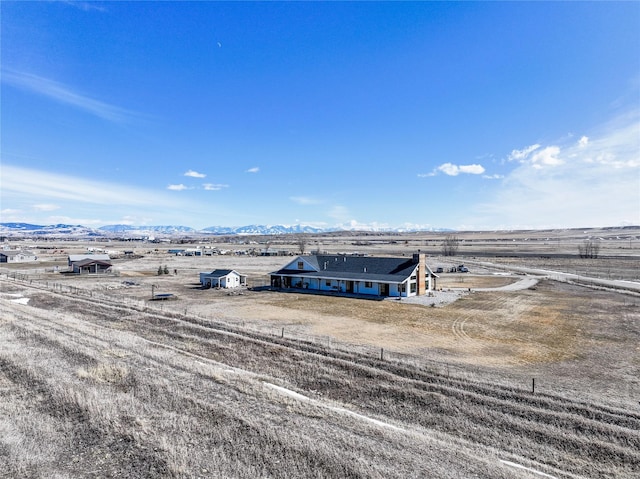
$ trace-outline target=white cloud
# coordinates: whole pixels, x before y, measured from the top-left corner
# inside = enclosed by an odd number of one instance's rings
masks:
[[[578,142],[578,145],[581,147],[585,147],[587,146],[589,142],[589,138],[586,136],[582,136]]]
[[[33,209],[44,212],[49,211],[53,211],[61,208],[60,207],[60,206],[53,204],[35,204],[34,206],[33,204]]]
[[[192,189],[183,184],[171,184],[167,186],[168,191],[169,190],[176,191],[181,191],[190,189]]]
[[[450,163],[444,163],[436,168],[436,170],[450,176],[456,176],[462,173],[467,174],[481,174],[485,172],[485,168],[478,164],[464,165],[457,165]]]
[[[207,183],[203,184],[203,189],[209,191],[218,191],[224,188],[226,188],[230,185],[224,184],[216,184]]]
[[[472,164],[470,165],[461,165],[460,164],[459,169],[461,173],[470,174],[474,174],[476,175],[481,174],[485,172],[485,168],[482,166],[478,164]]]
[[[258,167],[253,167],[246,170],[247,173],[258,173],[260,170],[260,168]]]
[[[501,189],[497,192],[490,202],[477,206],[474,211],[475,218],[467,218],[463,222],[478,224],[478,217],[488,224],[530,228],[562,227],[615,226],[626,224],[640,224],[640,137],[640,110],[618,118],[592,133],[587,140],[572,141],[566,145],[540,146],[523,156],[524,160],[500,182]]]
[[[504,178],[504,175],[498,174],[495,174],[491,175],[483,175],[482,178],[491,180],[502,179]]]
[[[185,171],[184,176],[196,178],[204,178],[208,175],[189,169],[186,173]]]
[[[1,77],[2,82],[40,95],[64,104],[69,105],[103,119],[117,123],[126,122],[140,116],[136,113],[83,95],[73,91],[68,87],[60,83],[28,73],[15,71],[8,69],[3,69]]]
[[[550,146],[538,151],[531,155],[530,162],[534,168],[542,168],[546,166],[557,166],[563,164],[565,161],[559,158],[560,150],[559,146]]]
[[[290,199],[290,200],[298,204],[303,205],[314,205],[319,204],[322,202],[321,201],[314,198],[307,197],[301,196],[293,196],[288,198]]]
[[[509,161],[522,161],[526,160],[531,153],[536,150],[542,146],[539,144],[533,144],[533,145],[526,147],[522,150],[518,150],[514,149],[511,153],[508,158]]]

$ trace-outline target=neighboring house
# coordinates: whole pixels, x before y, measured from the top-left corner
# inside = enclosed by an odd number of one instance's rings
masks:
[[[112,266],[109,254],[82,254],[80,255],[69,255],[68,260],[69,270],[74,273],[81,274],[86,274],[91,273],[96,274],[109,272]]]
[[[25,250],[4,250],[0,252],[0,263],[14,263],[31,262],[37,260],[37,256],[33,252]]]
[[[111,262],[107,261],[96,260],[88,259],[78,261],[72,263],[72,272],[78,274],[98,274],[110,272],[112,266]]]
[[[404,297],[422,295],[435,289],[437,277],[426,264],[426,256],[422,254],[414,254],[412,258],[397,258],[336,255],[321,255],[299,256],[279,270],[270,274],[272,287],[281,288],[300,288],[325,292],[348,293],[387,297]]]
[[[247,285],[247,276],[240,274],[234,270],[224,269],[217,269],[209,273],[204,272],[200,273],[200,282],[203,287],[212,288],[233,288]]]

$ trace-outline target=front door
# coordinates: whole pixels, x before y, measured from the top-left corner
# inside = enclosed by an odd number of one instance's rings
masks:
[[[381,283],[380,286],[380,296],[389,296],[389,284],[383,283]]]
[[[346,292],[349,293],[353,293],[354,289],[354,282],[352,281],[346,281]]]

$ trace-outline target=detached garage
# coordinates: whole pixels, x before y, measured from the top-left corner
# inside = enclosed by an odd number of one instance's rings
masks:
[[[222,269],[217,269],[209,273],[204,272],[200,274],[200,282],[203,287],[208,288],[233,288],[247,285],[247,276],[240,274],[234,270]]]

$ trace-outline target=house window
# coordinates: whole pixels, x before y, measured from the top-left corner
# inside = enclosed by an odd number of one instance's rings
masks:
[[[412,275],[410,279],[415,281],[417,277],[416,275]]]
[[[331,280],[326,280],[325,283],[326,286],[331,286]]]
[[[368,281],[365,281],[365,288],[372,288],[372,282]]]
[[[300,270],[304,269],[304,265],[303,261],[298,261],[297,264],[297,268]]]
[[[410,286],[410,292],[412,293],[416,293],[417,289],[417,287],[416,283],[411,283]]]

